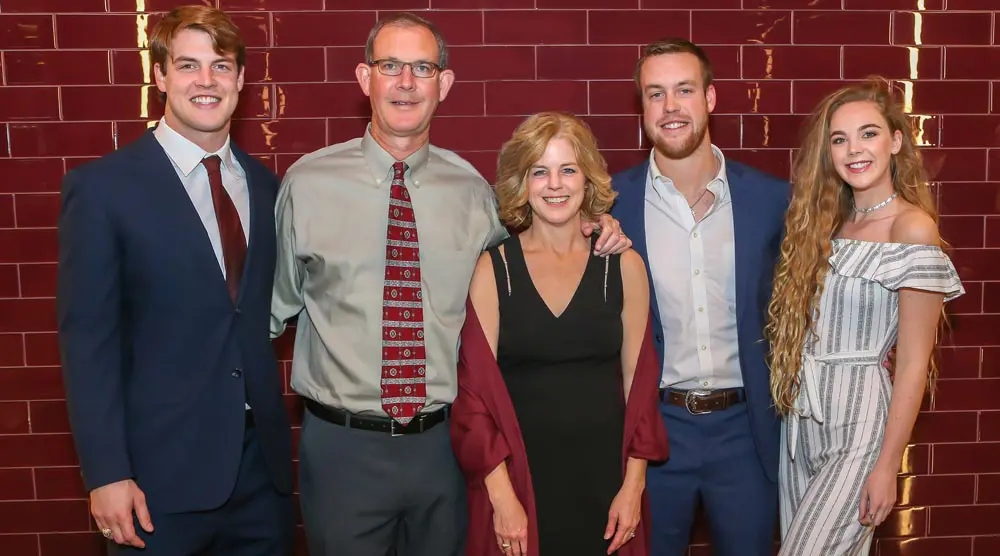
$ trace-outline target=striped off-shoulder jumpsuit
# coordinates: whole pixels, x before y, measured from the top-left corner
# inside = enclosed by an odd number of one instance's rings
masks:
[[[946,302],[965,293],[953,264],[939,247],[934,246],[835,239],[815,326],[818,339],[805,345],[796,412],[783,420],[779,478],[782,543],[780,556],[844,556],[867,555],[871,540],[870,530],[858,521],[861,491],[879,456],[888,415],[892,383],[881,363],[897,339],[899,288],[910,288],[944,293]]]

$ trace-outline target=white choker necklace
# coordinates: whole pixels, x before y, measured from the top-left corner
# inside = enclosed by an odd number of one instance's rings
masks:
[[[866,208],[858,208],[852,200],[852,206],[854,211],[858,213],[867,214],[884,207],[894,200],[898,195],[895,191],[890,197],[879,203],[873,206]]]

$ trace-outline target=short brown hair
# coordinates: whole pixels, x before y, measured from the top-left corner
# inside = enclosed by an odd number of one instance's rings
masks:
[[[499,217],[504,224],[516,230],[522,230],[530,226],[532,218],[531,208],[528,202],[527,179],[532,166],[542,157],[550,141],[558,137],[566,139],[573,147],[579,165],[586,181],[584,199],[580,210],[584,220],[595,220],[610,210],[617,193],[612,190],[606,163],[598,148],[596,139],[585,122],[572,114],[552,111],[539,113],[528,118],[520,124],[511,137],[503,146],[499,156],[496,185],[495,189],[499,205]]]
[[[664,38],[649,44],[645,46],[635,68],[634,79],[636,85],[641,91],[640,74],[645,61],[652,57],[667,54],[689,53],[697,57],[701,65],[703,81],[703,85],[705,89],[712,84],[714,75],[711,62],[701,47],[687,40],[678,38]]]
[[[408,12],[404,12],[388,16],[379,20],[369,33],[365,48],[365,61],[369,64],[374,63],[374,42],[379,32],[386,26],[415,27],[423,27],[432,33],[438,48],[438,59],[436,63],[440,69],[446,69],[448,62],[448,49],[445,40],[434,24],[424,18]]]
[[[152,31],[149,42],[152,64],[160,64],[161,72],[165,74],[167,70],[171,43],[174,37],[183,30],[190,29],[201,31],[209,35],[212,41],[215,52],[220,55],[234,54],[238,70],[244,66],[246,57],[246,47],[239,30],[226,13],[218,9],[200,5],[175,7],[160,20]]]

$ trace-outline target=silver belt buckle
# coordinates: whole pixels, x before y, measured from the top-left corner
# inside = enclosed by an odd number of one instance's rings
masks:
[[[698,398],[703,398],[712,394],[712,390],[692,389],[685,392],[685,405],[690,414],[694,415],[707,414],[712,412],[712,410],[703,410],[697,411],[693,409],[693,402]]]
[[[405,435],[403,432],[397,432],[397,424],[400,428],[403,426],[398,424],[398,423],[394,418],[390,418],[390,433],[391,437],[397,437]]]

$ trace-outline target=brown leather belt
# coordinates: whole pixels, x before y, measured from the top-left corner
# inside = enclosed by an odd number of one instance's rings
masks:
[[[727,409],[732,406],[745,401],[745,392],[743,388],[733,388],[713,390],[677,390],[668,388],[659,390],[660,400],[673,405],[684,407],[693,415],[704,414]]]

